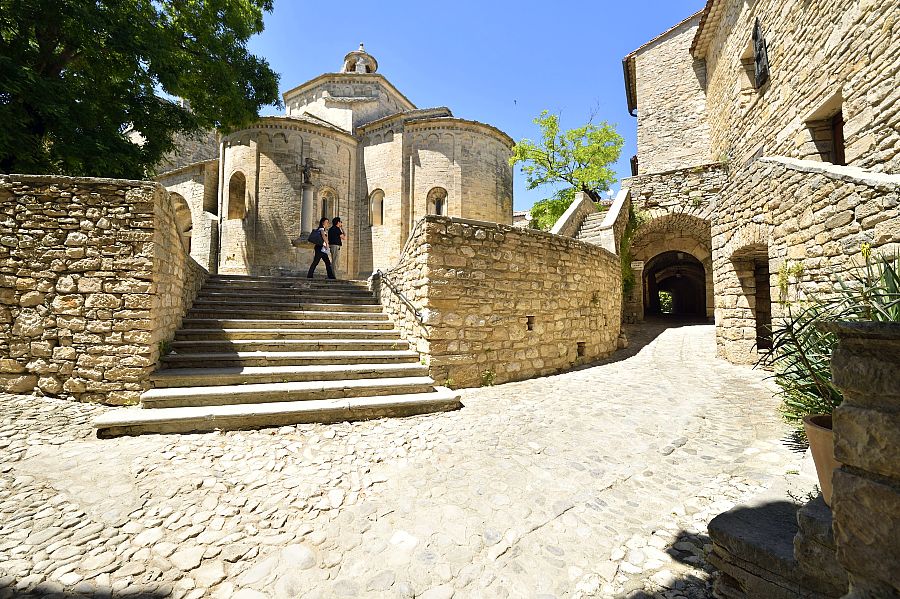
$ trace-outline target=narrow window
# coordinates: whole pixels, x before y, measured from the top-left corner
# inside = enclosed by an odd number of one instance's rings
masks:
[[[586,342],[577,342],[576,347],[577,356],[579,357],[583,357],[585,356],[586,346]]]
[[[844,135],[843,129],[844,123],[842,111],[839,111],[831,118],[830,123],[832,142],[832,158],[831,162],[836,165],[846,166],[845,152]]]
[[[530,316],[526,316],[526,322],[527,330],[529,331],[533,331],[534,329],[535,317],[532,315],[528,315]]]
[[[435,187],[428,192],[427,196],[428,214],[441,215],[447,215],[447,191],[443,188],[439,187]]]
[[[228,206],[228,219],[244,219],[247,211],[246,206],[246,180],[244,174],[237,170],[231,177],[229,183]]]
[[[375,226],[379,226],[383,225],[384,215],[384,193],[381,189],[373,191],[370,197],[370,225]]]

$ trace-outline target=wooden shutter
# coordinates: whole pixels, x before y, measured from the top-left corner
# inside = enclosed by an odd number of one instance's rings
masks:
[[[755,87],[758,89],[768,81],[769,77],[769,64],[768,60],[766,42],[763,35],[759,19],[756,19],[753,31],[754,64],[755,68]]]

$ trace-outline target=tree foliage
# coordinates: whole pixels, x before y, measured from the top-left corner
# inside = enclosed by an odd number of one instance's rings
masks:
[[[216,127],[227,131],[247,124],[257,117],[260,106],[278,103],[278,78],[265,60],[247,52],[246,40],[263,30],[263,13],[272,10],[271,0],[0,0],[0,172],[52,173],[140,178],[173,146],[173,136]],[[190,110],[160,97],[158,92],[189,100]]]
[[[550,198],[536,202],[530,210],[531,219],[531,227],[543,230],[549,230],[559,219],[573,202],[576,192],[574,187],[567,187],[559,190]]]
[[[583,191],[595,202],[600,201],[602,192],[607,191],[616,178],[611,166],[618,160],[623,142],[613,126],[604,121],[597,125],[590,123],[580,127],[564,131],[560,130],[559,115],[544,110],[533,122],[540,127],[541,139],[538,143],[524,138],[514,146],[511,164],[522,163],[521,170],[525,173],[528,190],[547,185],[562,184],[573,189],[570,197],[574,198],[574,191]],[[565,199],[557,196],[556,200]]]

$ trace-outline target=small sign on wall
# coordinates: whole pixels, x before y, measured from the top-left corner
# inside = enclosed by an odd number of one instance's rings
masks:
[[[643,270],[644,266],[644,262],[642,261],[632,261],[630,265],[632,270]]]

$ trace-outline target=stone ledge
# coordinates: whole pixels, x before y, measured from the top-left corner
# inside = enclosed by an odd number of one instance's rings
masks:
[[[892,188],[900,186],[900,175],[882,173],[851,166],[840,166],[829,163],[785,157],[777,157],[771,156],[758,159],[760,163],[778,165],[793,170],[801,172],[820,174],[848,182],[868,185],[874,187],[885,187]]]

